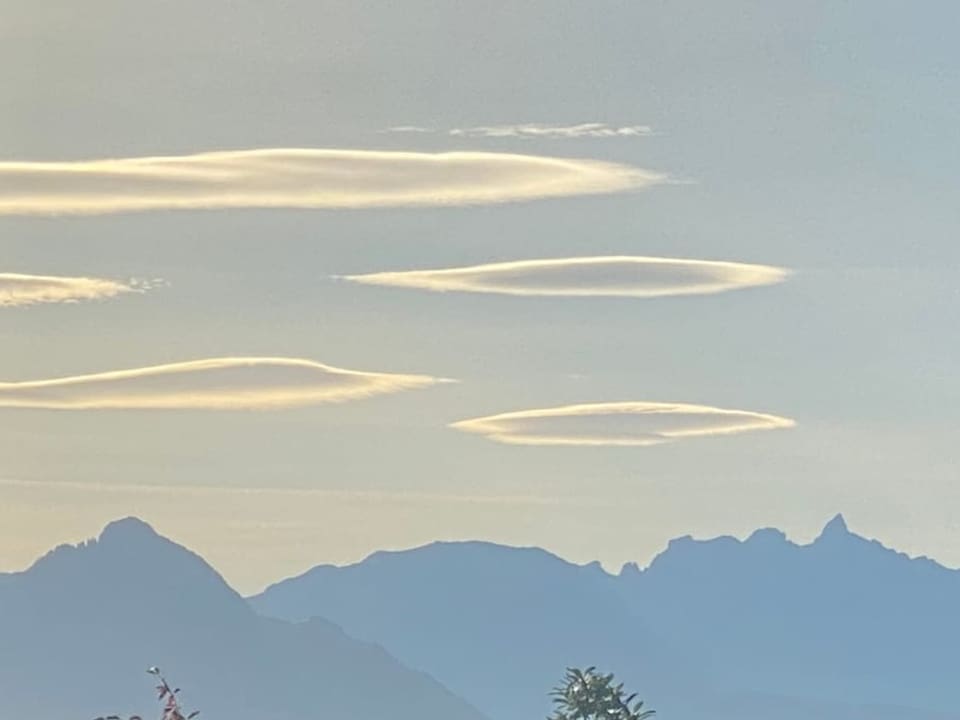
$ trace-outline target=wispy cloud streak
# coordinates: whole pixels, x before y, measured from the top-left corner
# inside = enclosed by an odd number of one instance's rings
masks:
[[[285,358],[219,358],[127,370],[35,381],[0,384],[0,407],[71,410],[88,409],[202,409],[225,410],[250,409],[275,409],[341,402],[428,386],[447,381],[427,376],[363,372],[341,369],[306,360]]]
[[[42,303],[76,303],[85,300],[100,300],[131,292],[144,292],[164,282],[160,280],[134,280],[124,281],[85,277],[66,277],[47,275],[24,275],[16,273],[0,273],[0,307],[20,307]]]
[[[788,418],[742,410],[731,410],[692,404],[652,402],[616,402],[576,405],[507,413],[457,422],[450,427],[466,432],[479,434],[498,442],[517,445],[564,446],[652,446],[688,438],[738,434],[744,432],[794,427],[795,422]]]
[[[109,298],[125,293],[142,291],[151,288],[151,283],[136,281],[122,282],[108,279],[85,277],[44,276],[7,273],[0,273],[0,307],[17,307],[45,303],[68,303]]]
[[[639,137],[653,135],[653,130],[649,126],[637,125],[615,127],[603,123],[591,122],[566,126],[538,124],[523,124],[475,127],[454,129],[449,131],[450,136],[498,138],[535,138],[558,139]]]
[[[711,294],[735,289],[775,284],[783,281],[788,273],[784,268],[732,262],[634,256],[608,256],[516,261],[447,269],[386,272],[346,276],[342,279],[364,284],[414,288],[433,291],[456,291],[531,296],[629,297],[644,298],[680,295]]]
[[[576,195],[620,192],[668,182],[663,174],[609,162],[528,155],[474,152],[428,153],[322,149],[258,149],[177,156],[124,158],[65,162],[0,162],[0,215],[84,213],[89,214],[172,209],[255,208],[316,208],[320,209],[461,205],[507,202]]]
[[[583,138],[632,138],[649,136],[655,134],[651,127],[644,125],[612,126],[606,123],[596,122],[588,122],[570,125],[564,125],[529,123],[471,127],[467,128],[455,128],[443,132],[453,137],[502,138],[578,139]],[[419,126],[406,125],[389,128],[388,132],[401,133],[413,133],[432,134],[439,131],[430,128]]]

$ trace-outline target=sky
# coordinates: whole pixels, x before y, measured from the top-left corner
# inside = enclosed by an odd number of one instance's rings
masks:
[[[839,511],[859,534],[959,567],[956,429],[960,416],[957,181],[960,177],[960,52],[953,37],[960,10],[947,0],[911,5],[891,0],[628,0],[499,2],[234,1],[131,3],[0,0],[0,570],[20,570],[53,545],[94,536],[108,520],[134,513],[202,554],[244,593],[318,563],[354,561],[377,549],[465,538],[544,547],[576,562],[646,563],[674,536],[738,535],[771,525],[805,541]]]

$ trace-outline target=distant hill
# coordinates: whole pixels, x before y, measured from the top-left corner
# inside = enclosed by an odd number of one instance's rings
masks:
[[[666,717],[684,720],[789,720],[814,717],[824,720],[960,718],[953,697],[957,674],[953,657],[960,635],[960,573],[925,559],[911,559],[851,533],[839,515],[812,545],[797,546],[776,530],[759,530],[746,541],[677,539],[645,570],[629,564],[616,576],[595,565],[575,566],[541,550],[476,543],[437,543],[409,551],[376,553],[360,563],[345,567],[323,565],[273,586],[249,602],[262,614],[293,620],[324,616],[360,638],[381,643],[404,662],[427,671],[496,720],[540,719],[550,710],[543,691],[567,664],[597,664],[615,671]]]
[[[211,720],[301,720],[313,718],[363,720],[442,718],[446,720],[485,720],[481,714],[426,675],[407,669],[378,646],[353,640],[324,619],[296,625],[259,616],[200,557],[161,537],[139,520],[129,519],[110,524],[96,541],[56,549],[23,573],[0,575],[0,717],[39,720],[87,719],[106,714],[139,712],[150,718],[155,708],[151,678],[144,671],[150,665],[160,665],[183,689],[184,702]]]

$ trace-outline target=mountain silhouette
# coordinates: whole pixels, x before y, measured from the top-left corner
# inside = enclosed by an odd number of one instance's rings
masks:
[[[623,597],[647,619],[667,628],[682,651],[703,661],[719,684],[746,690],[862,702],[884,702],[947,710],[954,708],[955,652],[960,636],[960,573],[923,558],[913,559],[850,532],[842,516],[835,517],[811,545],[796,545],[775,529],[759,530],[741,543],[729,537],[699,542],[686,537],[675,541],[643,572],[621,573]]]
[[[144,671],[153,664],[169,671],[174,682],[183,687],[183,703],[203,711],[203,717],[237,720],[328,718],[421,720],[432,717],[460,720],[484,720],[483,715],[424,674],[404,667],[380,647],[352,639],[336,626],[318,618],[299,625],[259,616],[199,556],[159,536],[144,522],[130,518],[109,524],[97,540],[53,550],[24,572],[0,575],[0,696],[4,700],[2,716],[52,720],[138,712],[147,716],[155,710],[151,679]]]
[[[897,718],[960,718],[952,699],[955,671],[951,658],[960,635],[960,573],[926,559],[913,559],[851,533],[841,515],[835,517],[811,545],[797,545],[775,529],[760,529],[743,542],[728,536],[712,540],[676,539],[645,570],[629,563],[615,576],[596,565],[577,566],[537,549],[504,547],[486,543],[436,543],[408,551],[375,553],[361,563],[344,567],[323,565],[275,585],[249,601],[264,615],[294,620],[320,616],[337,623],[353,636],[380,643],[407,664],[427,671],[496,720],[540,719],[550,710],[544,691],[568,664],[595,664],[614,671],[665,717],[700,719],[792,720],[814,716],[834,720]]]
[[[576,566],[535,548],[509,548],[482,542],[438,542],[412,551],[375,553],[362,563],[343,568],[321,565],[298,578],[282,582],[251,601],[255,608],[270,615],[299,620],[315,616],[335,617],[357,637],[398,649],[413,667],[441,669],[445,686],[465,697],[474,697],[492,718],[543,718],[549,708],[546,696],[568,665],[590,663],[618,669],[619,673],[635,678],[647,695],[675,680],[662,670],[669,647],[668,638],[656,635],[632,614],[617,594],[617,580],[596,564]],[[683,679],[686,684],[698,682],[692,667]]]

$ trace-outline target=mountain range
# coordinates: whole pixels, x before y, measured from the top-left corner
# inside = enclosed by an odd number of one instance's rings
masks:
[[[596,563],[576,566],[538,548],[514,548],[483,542],[440,542],[407,551],[378,552],[350,566],[321,565],[244,600],[201,558],[133,518],[112,522],[95,541],[54,549],[24,572],[0,574],[0,689],[5,717],[53,720],[151,712],[147,666],[161,665],[184,690],[184,703],[209,718],[292,720],[298,718],[493,720],[542,719],[550,711],[547,693],[570,664],[611,670],[666,720],[886,720],[960,720],[953,706],[954,650],[960,637],[960,573],[927,559],[907,557],[850,531],[839,515],[808,545],[796,545],[775,529],[758,530],[747,540],[677,538],[645,569],[630,563],[613,575]]]
[[[271,587],[250,601],[261,614],[297,621],[322,615],[356,637],[379,642],[400,659],[429,673],[497,720],[541,719],[550,710],[542,691],[566,664],[596,664],[614,671],[667,717],[689,720],[732,718],[774,720],[815,716],[840,720],[863,717],[960,718],[954,699],[956,664],[952,659],[960,636],[960,573],[926,559],[913,559],[850,532],[842,516],[835,517],[811,545],[795,545],[778,530],[760,529],[743,542],[727,536],[710,540],[676,539],[644,570],[630,563],[614,576],[595,563],[577,567],[539,549],[503,547],[486,543],[438,543],[408,551],[376,554],[347,568],[323,565]]]

